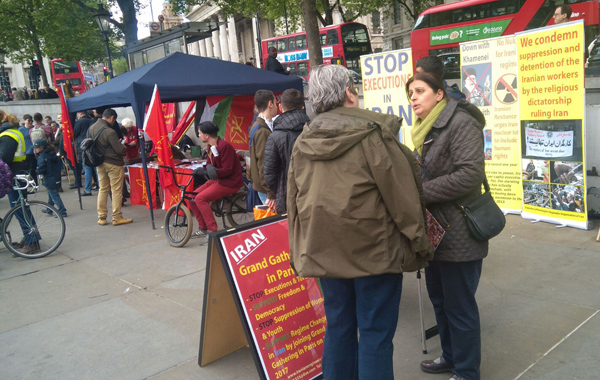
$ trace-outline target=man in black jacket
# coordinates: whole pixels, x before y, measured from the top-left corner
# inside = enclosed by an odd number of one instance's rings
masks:
[[[289,75],[289,71],[286,71],[286,70],[283,66],[276,58],[278,54],[277,48],[274,46],[272,46],[268,48],[268,54],[269,56],[266,63],[266,70],[286,75]]]
[[[309,120],[304,108],[304,98],[302,92],[295,89],[289,89],[283,92],[281,99],[282,110],[284,111],[273,123],[273,132],[267,139],[265,150],[264,176],[267,187],[275,194],[276,204],[276,212],[281,215],[287,211],[286,203],[287,187],[287,176],[292,149],[297,138],[303,130],[303,127]]]
[[[83,154],[80,146],[82,141],[87,137],[88,130],[93,123],[93,120],[88,115],[87,111],[79,111],[77,114],[77,119],[74,125],[73,130],[78,160],[75,171],[75,177],[76,181],[75,187],[81,187],[81,171],[83,166],[85,173],[85,188],[82,196],[92,196],[92,176],[96,177],[94,168],[83,165],[82,160]]]

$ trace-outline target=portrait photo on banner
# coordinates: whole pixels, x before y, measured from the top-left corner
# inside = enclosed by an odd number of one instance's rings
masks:
[[[479,107],[492,106],[492,85],[491,81],[492,75],[492,70],[491,63],[481,63],[483,64],[468,65],[462,66],[462,71],[461,75],[462,83],[462,91],[466,98],[470,103]]]

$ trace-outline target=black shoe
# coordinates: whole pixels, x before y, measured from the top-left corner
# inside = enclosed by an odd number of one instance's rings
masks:
[[[439,358],[442,360],[439,364],[432,360],[425,360],[421,362],[420,367],[424,372],[438,374],[436,373],[452,372],[453,368],[454,368],[453,364],[447,363],[443,358]]]
[[[69,189],[77,189],[77,185],[75,184],[73,184],[69,186]]]
[[[92,196],[92,194],[90,191],[89,193],[85,192],[80,196]]]

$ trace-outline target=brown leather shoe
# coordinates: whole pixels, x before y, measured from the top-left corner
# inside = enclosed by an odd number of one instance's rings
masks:
[[[132,223],[133,221],[133,219],[120,218],[120,219],[113,220],[112,223],[113,226],[116,226],[124,224]]]
[[[442,358],[440,358],[440,363],[437,363],[433,360],[425,360],[421,362],[420,367],[424,372],[438,374],[436,373],[452,372],[453,368],[454,368],[453,364],[448,363]]]
[[[100,218],[99,220],[98,218],[98,225],[99,225],[103,226],[108,224],[107,220],[105,219]]]

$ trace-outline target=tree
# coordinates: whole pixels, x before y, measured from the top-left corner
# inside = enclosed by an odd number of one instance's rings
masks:
[[[137,35],[137,14],[142,7],[140,0],[104,0],[105,4],[102,5],[107,9],[108,9],[117,4],[122,14],[122,19],[119,21],[113,17],[108,21],[124,36],[126,45],[138,40]],[[85,13],[90,17],[98,11],[97,2],[88,0],[71,0]]]
[[[11,60],[22,62],[28,61],[34,56],[40,64],[40,69],[43,86],[48,85],[48,77],[43,62],[42,57],[54,57],[69,60],[84,60],[92,62],[98,61],[104,56],[103,49],[102,37],[93,19],[84,14],[73,12],[73,3],[69,0],[0,0],[0,14],[9,16],[2,17],[0,24],[0,46],[6,50]]]

